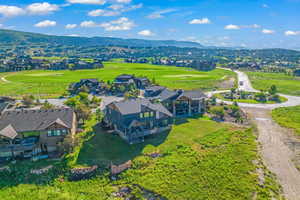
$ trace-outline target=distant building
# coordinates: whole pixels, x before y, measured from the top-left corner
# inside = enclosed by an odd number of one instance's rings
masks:
[[[136,77],[133,75],[126,74],[122,74],[122,75],[117,76],[114,81],[114,84],[118,86],[122,86],[127,87],[130,85],[134,85],[137,89],[145,89],[145,88],[150,86],[151,85],[151,81],[148,78],[144,77]]]
[[[114,102],[108,105],[105,110],[105,116],[104,121],[108,126],[112,128],[126,141],[131,144],[141,142],[143,142],[145,137],[149,135],[157,134],[170,129],[173,122],[173,116],[162,104],[158,103],[152,103],[146,99],[134,99],[130,100],[126,100],[121,102]]]
[[[296,69],[298,70],[294,70],[294,75],[296,76],[300,76],[300,69]]]
[[[42,154],[49,154],[58,151],[58,146],[60,142],[62,142],[66,135],[71,134],[71,135],[75,134],[77,127],[76,116],[72,109],[65,108],[63,109],[41,110],[23,110],[7,111],[2,114],[0,118],[0,158],[27,158]]]

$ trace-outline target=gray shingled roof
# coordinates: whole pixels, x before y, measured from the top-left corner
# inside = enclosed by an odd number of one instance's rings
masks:
[[[183,91],[183,93],[179,96],[184,96],[189,98],[193,100],[195,100],[193,99],[197,100],[201,99],[206,98],[206,95],[200,91],[194,90],[192,91]]]
[[[8,111],[4,112],[0,118],[0,131],[10,125],[14,128],[16,132],[37,131],[45,130],[48,127],[54,123],[57,122],[62,125],[68,128],[72,128],[73,119],[74,113],[72,109],[68,108],[62,109],[40,110],[32,110],[12,111]]]
[[[111,103],[114,104],[118,109],[122,115],[126,115],[140,113],[142,110],[143,106],[144,106],[152,110],[161,112],[162,113],[171,117],[172,117],[172,115],[162,104],[158,103],[151,103],[149,100],[145,99],[130,99],[132,100],[127,100],[119,102],[115,102]]]

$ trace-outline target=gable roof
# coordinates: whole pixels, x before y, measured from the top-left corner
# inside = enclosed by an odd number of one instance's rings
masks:
[[[114,102],[110,104],[112,104],[117,108],[119,112],[123,115],[135,114],[140,113],[143,111],[143,108],[148,108],[154,111],[159,111],[159,112],[171,117],[172,117],[172,115],[162,104],[158,103],[155,104],[146,99],[142,99],[138,98],[140,99],[135,99],[127,100],[119,102]]]
[[[200,100],[207,97],[206,96],[206,95],[200,91],[196,90],[189,91],[181,90],[170,90],[166,88],[167,89],[162,90],[162,91],[156,98],[160,99],[161,101],[165,101],[171,99],[171,100],[175,100],[181,97],[186,97],[193,100]]]
[[[62,109],[40,110],[34,110],[8,111],[4,112],[0,119],[0,131],[4,129],[9,125],[10,125],[14,128],[16,132],[39,131],[44,130],[54,123],[57,123],[66,127],[67,128],[72,128],[73,124],[74,114],[73,110],[69,108],[64,108]]]
[[[199,100],[207,97],[206,96],[206,95],[200,91],[194,90],[190,91],[183,91],[182,93],[179,97],[183,96],[193,100]]]

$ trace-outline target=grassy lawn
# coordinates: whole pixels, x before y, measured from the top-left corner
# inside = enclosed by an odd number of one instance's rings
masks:
[[[242,103],[257,104],[275,104],[279,102],[271,101],[261,102],[254,99],[234,99],[233,101],[235,102]],[[220,94],[215,94],[214,97],[215,97],[222,100],[227,101],[232,101],[231,99],[228,99],[223,96]],[[281,103],[288,101],[286,100],[289,100],[284,97],[280,96],[280,99]]]
[[[105,69],[71,71],[44,71],[40,70],[34,71],[25,71],[14,73],[6,73],[5,77],[9,82],[0,81],[0,95],[18,96],[26,94],[30,94],[51,97],[57,97],[64,93],[66,89],[71,82],[76,82],[83,78],[97,78],[105,81],[112,80],[117,76],[123,73],[134,74],[138,76],[146,76],[150,79],[155,78],[158,83],[169,88],[196,89],[210,90],[218,88],[218,85],[222,82],[236,76],[234,73],[229,71],[218,69],[208,72],[201,72],[186,68],[173,67],[167,66],[160,66],[145,64],[131,64],[127,63],[105,62]]]
[[[89,199],[117,199],[110,194],[118,187],[125,186],[130,187],[136,199],[145,199],[142,188],[167,199],[189,199],[194,200],[214,199],[223,200],[232,199],[239,200],[252,199],[256,193],[257,199],[277,199],[280,190],[272,176],[267,171],[264,184],[260,186],[256,170],[257,166],[253,161],[258,159],[256,141],[252,129],[238,128],[228,124],[218,123],[203,118],[178,121],[170,132],[147,139],[144,144],[129,145],[123,142],[119,137],[108,134],[97,128],[93,137],[84,144],[77,161],[77,165],[85,165],[98,164],[102,166],[111,161],[115,163],[122,162],[131,159],[133,163],[133,167],[120,175],[119,180],[111,182],[107,173],[103,173],[92,179],[73,182],[62,179],[64,175],[56,176],[44,175],[37,177],[33,182],[28,171],[21,170],[24,166],[19,166],[20,170],[12,179],[1,172],[0,189],[1,200],[60,199],[66,200]],[[154,158],[147,155],[154,153],[160,153],[162,157]],[[39,180],[49,178],[48,182],[42,182]],[[59,165],[56,170],[64,170]],[[11,181],[9,185],[3,183]]]
[[[278,108],[272,111],[272,116],[275,121],[282,126],[285,127],[294,129],[296,134],[300,136],[300,106],[294,106],[296,107]]]
[[[276,85],[279,93],[287,94],[291,95],[300,96],[300,78],[295,77],[286,75],[282,73],[272,73],[252,72],[246,72],[249,77],[254,88],[260,90],[268,90],[272,85]]]

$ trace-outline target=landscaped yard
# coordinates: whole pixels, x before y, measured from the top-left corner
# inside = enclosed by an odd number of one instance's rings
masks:
[[[233,100],[229,98],[225,98],[222,94],[222,93],[218,93],[220,94],[215,94],[214,97],[215,97],[222,100],[227,101],[231,101],[241,103],[258,104],[273,104],[286,102],[288,100],[284,97],[280,96],[279,98],[280,102],[272,101],[264,101],[266,102],[259,101],[255,99],[233,99]],[[226,93],[223,93],[224,94]]]
[[[279,93],[287,94],[291,95],[300,96],[300,79],[299,77],[295,77],[283,74],[284,73],[273,73],[253,72],[246,72],[249,77],[254,88],[260,90],[268,90],[272,85],[276,85]]]
[[[278,108],[272,111],[272,116],[275,121],[282,126],[285,127],[289,128],[294,129],[296,134],[300,136],[300,106],[294,106],[296,107]]]
[[[1,179],[0,184],[0,195],[2,200],[56,199],[119,199],[112,196],[112,192],[123,186],[131,187],[133,196],[143,200],[143,189],[167,199],[215,199],[222,200],[233,199],[238,200],[253,199],[253,195],[257,195],[257,199],[270,199],[278,197],[279,188],[273,179],[272,175],[265,171],[265,182],[260,186],[256,171],[257,165],[253,161],[258,159],[255,137],[251,129],[240,128],[227,124],[214,122],[205,118],[178,121],[170,132],[146,140],[144,144],[129,145],[123,142],[119,137],[111,135],[97,128],[94,136],[84,144],[76,164],[81,165],[99,164],[102,166],[109,162],[120,163],[129,159],[133,160],[133,167],[120,175],[120,179],[113,182],[109,180],[108,172],[91,179],[75,182],[71,182],[60,176],[53,176],[51,181],[47,184],[37,180],[47,178],[47,174],[36,178],[34,182],[30,177],[30,174],[22,171],[20,165],[20,171],[14,179]],[[19,185],[15,184],[4,187],[4,181],[16,181],[18,176],[23,177]],[[155,158],[148,155],[155,153],[161,155]]]
[[[208,72],[202,72],[187,68],[164,66],[160,66],[145,64],[135,64],[111,62],[106,62],[104,69],[70,71],[67,70],[63,71],[44,71],[40,70],[32,71],[26,71],[11,73],[0,74],[0,78],[4,77],[6,81],[0,80],[0,95],[20,96],[27,94],[39,95],[42,97],[57,97],[63,94],[70,83],[79,81],[80,79],[89,78],[97,78],[105,81],[112,80],[117,76],[124,73],[130,74],[134,74],[137,76],[147,76],[150,80],[155,78],[156,82],[166,87],[177,89],[181,88],[184,89],[197,89],[210,90],[219,88],[220,83],[231,78],[237,76],[232,72],[220,69],[218,69]]]

